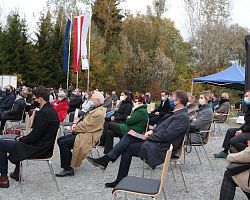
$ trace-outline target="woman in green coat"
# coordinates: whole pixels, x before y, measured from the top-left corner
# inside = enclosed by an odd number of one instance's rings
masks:
[[[140,95],[138,98],[137,106],[133,108],[132,115],[128,116],[125,123],[119,124],[115,122],[110,122],[108,127],[106,139],[105,143],[104,154],[107,154],[113,147],[114,137],[117,137],[122,138],[124,134],[128,133],[131,129],[138,133],[143,134],[145,131],[147,125],[148,119],[147,105],[143,104],[144,100],[144,96]]]

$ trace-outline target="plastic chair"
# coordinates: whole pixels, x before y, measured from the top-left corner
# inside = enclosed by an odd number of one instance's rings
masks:
[[[163,187],[167,174],[173,148],[172,144],[168,151],[167,151],[162,171],[161,178],[156,180],[140,177],[130,176],[124,177],[117,185],[113,190],[112,193],[114,197],[114,199],[117,199],[117,194],[118,192],[122,192],[137,195],[147,196],[152,198],[153,200],[157,196],[163,192],[164,199],[167,200],[166,195]]]
[[[47,162],[48,166],[49,167],[52,178],[56,185],[58,192],[59,190],[59,188],[56,178],[53,168],[51,161],[53,158],[55,153],[56,139],[55,137],[55,141],[53,149],[53,153],[51,157],[41,159],[37,158],[34,158],[26,159],[26,161],[42,161]],[[23,190],[22,184],[23,170],[23,162],[24,160],[20,162],[20,168],[19,181],[21,188],[21,194]]]

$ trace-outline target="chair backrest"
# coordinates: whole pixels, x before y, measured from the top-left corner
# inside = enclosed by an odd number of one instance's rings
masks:
[[[172,153],[173,147],[173,145],[171,144],[169,149],[166,154],[165,159],[163,166],[161,177],[160,182],[160,186],[158,192],[155,196],[159,194],[160,194],[161,191],[163,187],[164,182],[166,178],[169,166]]]
[[[178,157],[178,159],[182,159],[181,158],[184,152],[184,143],[186,139],[186,137],[185,135],[181,144],[178,149],[177,153],[174,155]]]

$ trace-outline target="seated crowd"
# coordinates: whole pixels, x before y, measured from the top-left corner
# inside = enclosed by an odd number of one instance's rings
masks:
[[[32,91],[24,86],[17,94],[9,84],[5,89],[4,94],[0,94],[0,118],[1,124],[0,135],[4,130],[6,120],[23,120],[25,112],[36,110],[31,132],[26,136],[17,137],[16,140],[0,140],[0,187],[5,188],[9,187],[8,170],[8,160],[16,166],[14,172],[10,173],[10,177],[18,181],[20,161],[31,158],[44,158],[53,154],[53,148],[60,123],[65,121],[67,114],[72,125],[66,135],[57,138],[57,142],[60,152],[60,159],[62,171],[56,174],[57,177],[74,176],[74,167],[79,167],[85,158],[92,164],[105,170],[110,162],[114,162],[121,156],[120,164],[117,177],[113,182],[104,184],[108,187],[114,187],[128,174],[132,157],[138,157],[145,161],[152,169],[164,162],[165,154],[172,143],[174,157],[186,135],[186,145],[203,143],[207,134],[205,130],[209,130],[213,122],[225,122],[230,108],[229,97],[228,93],[221,93],[219,101],[216,95],[206,91],[201,92],[197,101],[194,96],[183,91],[176,91],[172,93],[162,90],[160,96],[160,104],[151,113],[147,109],[152,100],[151,93],[141,94],[137,93],[134,97],[128,90],[124,90],[118,99],[115,91],[103,93],[96,90],[92,92],[82,92],[78,87],[69,95],[68,91],[61,89],[56,93],[53,88],[49,90],[43,87],[39,87]],[[221,152],[213,154],[215,158],[227,158],[231,162],[249,162],[249,149],[248,145],[250,126],[250,91],[246,91],[244,101],[248,108],[245,117],[245,123],[239,128],[228,128],[222,147],[224,148]],[[242,173],[249,174],[249,170],[233,176],[229,171],[225,172],[221,188],[220,199],[233,199],[236,186],[240,186],[249,198],[249,185],[242,184]],[[88,154],[95,145],[104,146],[104,156],[97,158],[88,157]],[[114,137],[120,138],[114,146]],[[228,194],[229,187],[232,192]]]

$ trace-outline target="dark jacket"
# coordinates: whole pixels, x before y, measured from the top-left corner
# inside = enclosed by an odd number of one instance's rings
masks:
[[[169,99],[164,100],[166,101],[161,101],[160,105],[151,113],[159,112],[159,116],[162,117],[170,111],[174,110],[171,108]]]
[[[173,153],[174,155],[177,151],[182,142],[185,135],[189,130],[189,118],[187,110],[187,108],[183,108],[185,109],[178,110],[173,113],[173,115],[169,115],[165,120],[153,129],[153,134],[150,136],[148,138],[142,145],[139,153],[139,157],[143,158],[147,164],[151,167],[154,167],[163,163],[165,158],[166,153],[172,143],[173,147]]]
[[[72,94],[69,99],[69,109],[68,113],[71,112],[75,111],[77,109],[75,108],[80,109],[82,102],[83,104],[82,100],[82,96],[80,95]]]
[[[104,100],[103,107],[107,108],[107,112],[111,111],[112,105],[112,98],[110,97],[108,98],[107,98]]]
[[[19,142],[17,142],[12,150],[9,155],[9,159],[12,163],[16,163],[22,160],[29,158],[46,158],[52,156],[53,152],[54,144],[59,126],[59,119],[56,111],[51,107],[50,103],[46,103],[41,110],[37,111],[35,115],[31,132],[26,136],[21,137]]]
[[[0,104],[0,112],[5,111],[11,110],[13,104],[15,100],[15,96],[14,96],[13,92],[9,93],[8,93],[1,99]]]
[[[115,121],[118,122],[125,122],[127,117],[129,116],[132,110],[132,104],[126,101],[122,101],[119,106],[118,110],[115,112],[113,116],[115,117]]]
[[[125,134],[131,130],[131,129],[138,133],[142,133],[145,132],[146,126],[147,126],[148,118],[147,105],[141,105],[135,109],[132,113],[131,116],[128,116],[125,123],[120,124],[120,128],[123,134]]]
[[[26,106],[26,102],[24,98],[20,96],[18,96],[18,97],[14,102],[12,109],[7,111],[4,111],[2,115],[2,119],[11,120],[21,120],[22,118],[23,113]]]
[[[250,105],[248,105],[247,108],[247,110],[244,117],[245,122],[240,128],[241,131],[242,129],[242,132],[250,132]]]

